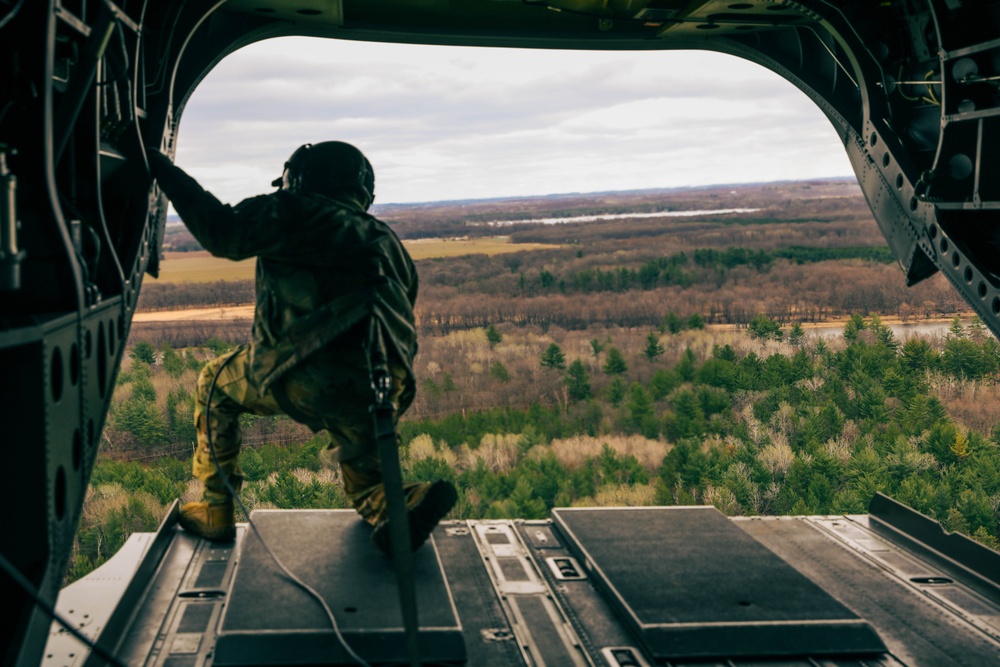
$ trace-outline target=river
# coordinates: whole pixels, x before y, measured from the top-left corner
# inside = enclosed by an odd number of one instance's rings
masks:
[[[928,337],[937,335],[942,336],[946,335],[951,323],[950,321],[903,323],[896,323],[887,325],[898,340],[903,341],[914,336]],[[822,325],[805,328],[806,336],[830,338],[842,336],[844,329],[844,322],[837,325]],[[962,321],[963,326],[967,327],[971,321]]]

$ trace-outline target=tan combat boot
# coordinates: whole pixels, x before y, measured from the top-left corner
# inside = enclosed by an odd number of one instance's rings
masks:
[[[414,552],[426,541],[440,520],[445,517],[457,501],[457,491],[451,483],[445,480],[438,480],[429,484],[408,484],[406,490],[406,501],[411,547]],[[386,555],[391,556],[389,520],[382,517],[373,530],[372,539],[376,546]],[[384,504],[380,516],[385,517]]]
[[[189,532],[200,536],[208,540],[220,542],[234,540],[236,533],[233,501],[219,504],[213,504],[203,501],[186,503],[181,507],[179,521],[180,525]]]

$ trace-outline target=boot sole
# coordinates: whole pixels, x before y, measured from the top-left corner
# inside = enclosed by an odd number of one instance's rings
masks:
[[[431,485],[427,492],[417,505],[408,510],[408,515],[411,544],[411,551],[416,551],[429,537],[440,520],[444,518],[457,502],[458,496],[456,489],[452,484],[444,480],[439,480]],[[384,521],[373,529],[372,539],[375,544],[382,552],[391,557],[391,546],[389,526],[389,521]]]
[[[178,520],[179,524],[188,532],[214,542],[230,542],[234,540],[236,535],[236,529],[235,525],[209,529],[204,528],[201,524],[187,520],[182,515]]]

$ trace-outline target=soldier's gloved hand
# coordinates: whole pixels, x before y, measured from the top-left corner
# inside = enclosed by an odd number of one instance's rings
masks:
[[[155,178],[160,189],[172,203],[175,210],[184,220],[192,220],[199,216],[209,218],[214,215],[218,215],[223,206],[215,197],[201,187],[197,181],[172,162],[168,157],[158,150],[147,147],[146,152],[151,174]]]

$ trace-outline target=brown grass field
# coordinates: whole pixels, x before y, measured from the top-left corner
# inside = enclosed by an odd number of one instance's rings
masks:
[[[409,240],[404,240],[403,244],[414,260],[418,260],[478,254],[492,255],[543,249],[549,249],[561,247],[557,244],[535,243],[511,243],[509,236],[498,236],[467,239],[432,238]]]
[[[190,252],[165,252],[160,275],[156,282],[169,283],[213,282],[223,280],[254,279],[255,259],[237,262],[212,256],[206,251]],[[424,239],[404,241],[404,245],[414,260],[450,257],[477,254],[492,255],[559,247],[557,245],[538,243],[525,243],[513,244],[507,236],[471,239]]]

